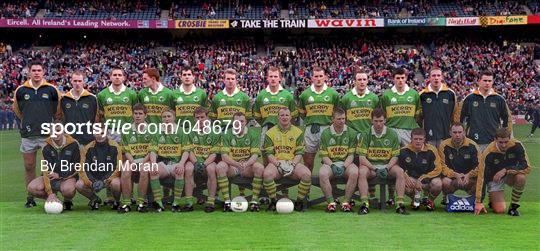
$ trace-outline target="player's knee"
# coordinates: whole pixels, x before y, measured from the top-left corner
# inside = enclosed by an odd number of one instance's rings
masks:
[[[253,167],[253,172],[255,176],[260,177],[263,175],[264,170],[264,166],[261,164],[257,162],[253,164],[252,169]]]
[[[440,178],[435,178],[431,180],[430,184],[430,188],[435,189],[439,189],[439,191],[442,187],[442,182]]]
[[[360,168],[358,171],[358,175],[359,179],[367,179],[368,174],[369,170],[366,168]]]
[[[275,168],[266,168],[263,173],[263,179],[266,180],[274,180],[276,176],[276,174],[274,170],[273,169]]]
[[[70,198],[74,197],[76,190],[74,186],[65,186],[61,188],[61,192],[64,197]]]
[[[504,214],[505,212],[505,202],[492,202],[492,207],[493,213],[500,214]]]
[[[117,178],[115,178],[111,180],[111,184],[110,185],[112,189],[112,190],[119,191],[120,189],[120,180]]]
[[[347,169],[348,173],[349,179],[358,179],[359,177],[359,170],[357,168],[353,167],[350,167]]]
[[[514,186],[519,186],[521,187],[525,185],[526,181],[526,176],[523,174],[517,174],[515,175],[514,176]]]

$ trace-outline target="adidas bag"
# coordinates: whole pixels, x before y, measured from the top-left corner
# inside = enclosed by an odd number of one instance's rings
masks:
[[[466,195],[460,196],[452,194],[448,194],[446,198],[446,211],[449,212],[474,212],[475,202],[475,196],[473,195]]]

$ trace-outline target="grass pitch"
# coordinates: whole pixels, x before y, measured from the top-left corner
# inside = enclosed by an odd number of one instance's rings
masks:
[[[408,216],[396,215],[392,209],[382,212],[372,209],[370,215],[362,216],[342,213],[326,214],[322,205],[311,209],[306,212],[281,215],[266,212],[237,214],[216,212],[209,214],[204,213],[201,207],[197,207],[195,212],[174,214],[169,211],[160,214],[150,213],[142,214],[135,212],[122,215],[104,208],[99,211],[88,211],[87,200],[80,195],[75,196],[75,210],[57,215],[46,215],[43,210],[43,200],[37,200],[38,206],[29,210],[23,207],[26,196],[22,160],[19,150],[20,138],[18,132],[0,132],[0,250],[33,249],[54,250],[63,249],[228,249],[324,249],[446,249],[451,250],[540,249],[540,174],[538,169],[540,161],[540,138],[525,139],[530,126],[516,126],[515,136],[526,144],[530,160],[534,167],[530,175],[522,198],[521,217],[489,214],[480,216],[462,213],[449,214],[443,211],[437,199],[437,212],[413,211]],[[319,188],[312,188],[312,196],[321,195]],[[295,196],[297,191],[291,190],[291,196]],[[508,202],[510,189],[507,189]]]

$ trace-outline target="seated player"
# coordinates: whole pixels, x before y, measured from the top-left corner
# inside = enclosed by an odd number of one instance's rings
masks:
[[[112,207],[113,210],[117,210],[119,206],[121,188],[120,175],[120,166],[122,158],[122,149],[114,140],[108,139],[106,131],[101,134],[95,134],[95,140],[86,145],[81,154],[81,167],[79,171],[79,179],[76,184],[77,191],[90,200],[88,206],[93,210],[98,210],[102,201],[97,194],[101,190],[107,187],[111,189],[115,201]]]
[[[139,103],[138,103],[133,106],[133,122],[130,133],[122,135],[122,143],[125,156],[126,165],[130,167],[121,171],[122,199],[122,203],[117,212],[122,213],[131,211],[131,207],[130,207],[133,189],[133,183],[138,182],[137,212],[147,212],[148,203],[147,201],[148,177],[148,172],[142,169],[138,170],[138,168],[143,166],[143,164],[151,164],[150,153],[155,150],[150,147],[155,135],[149,134],[147,123],[146,124],[147,111],[145,106]]]
[[[444,176],[442,179],[443,191],[443,204],[446,204],[446,195],[453,193],[457,190],[464,190],[469,194],[473,195],[476,184],[476,179],[479,155],[482,155],[478,145],[472,140],[466,137],[463,125],[459,122],[455,122],[450,129],[450,134],[451,138],[442,141],[439,147],[439,153],[443,167],[442,172]]]
[[[357,152],[359,156],[359,184],[361,200],[361,206],[359,210],[359,214],[365,214],[369,213],[368,191],[368,180],[377,177],[381,179],[387,179],[388,176],[395,178],[396,182],[397,202],[396,213],[401,214],[407,214],[403,201],[405,185],[404,172],[402,168],[398,165],[399,143],[399,139],[397,133],[393,130],[389,129],[385,124],[386,120],[386,115],[383,109],[377,108],[372,111],[371,117],[372,125],[370,131],[363,135],[358,145]]]
[[[185,167],[193,171],[193,164],[187,161],[189,157],[189,152],[185,150],[185,143],[182,131],[175,122],[175,112],[171,109],[167,109],[162,112],[162,133],[157,137],[156,146],[152,148],[157,150],[156,158],[157,166],[157,170],[150,171],[151,178],[150,183],[153,192],[154,200],[156,207],[159,212],[164,210],[164,206],[162,203],[162,190],[160,186],[167,178],[172,178],[174,181],[173,185],[174,193],[171,210],[173,212],[177,212],[181,211],[180,201],[184,187],[184,173]],[[189,182],[186,186],[192,186]]]
[[[187,139],[186,144],[190,145],[189,161],[195,164],[193,170],[186,169],[184,173],[186,183],[194,184],[194,175],[201,177],[207,177],[208,196],[204,210],[205,212],[209,213],[215,211],[215,198],[217,190],[216,165],[216,157],[220,150],[219,143],[220,139],[220,135],[213,133],[210,125],[212,121],[208,118],[209,110],[203,107],[199,107],[194,110],[194,115],[196,123],[195,127],[191,133],[187,135]],[[187,203],[182,209],[182,211],[193,211],[193,186],[186,186],[185,188],[186,202]]]
[[[426,143],[426,134],[423,128],[416,128],[411,131],[411,143],[401,149],[398,158],[399,167],[402,167],[405,173],[405,192],[409,197],[413,199],[411,206],[414,210],[418,210],[420,205],[424,205],[429,212],[435,210],[434,200],[440,193],[442,189],[442,182],[439,176],[442,169],[442,164],[437,149],[433,146]],[[424,197],[421,201],[421,192],[424,192]],[[426,191],[429,197],[425,197]]]
[[[309,169],[301,163],[304,147],[304,143],[303,132],[297,127],[291,124],[291,111],[287,108],[280,108],[278,112],[278,124],[270,129],[266,134],[265,143],[265,151],[268,157],[269,163],[263,172],[264,186],[271,200],[270,204],[267,210],[272,211],[276,211],[276,185],[275,180],[285,176],[296,180],[300,180],[298,187],[298,194],[294,207],[296,211],[304,211],[304,205],[303,200],[309,192],[311,184],[311,173]]]
[[[343,212],[352,212],[352,206],[350,202],[358,181],[358,167],[353,163],[355,150],[357,143],[357,132],[352,128],[345,125],[346,121],[346,115],[344,109],[337,107],[333,109],[332,119],[332,123],[329,128],[324,129],[321,136],[321,147],[320,152],[323,163],[319,171],[319,179],[322,190],[328,202],[326,212],[335,212],[337,204],[339,204],[339,199],[334,200],[332,193],[331,179],[336,178],[343,177],[347,179],[344,202],[340,205]]]
[[[57,191],[61,193],[64,199],[64,210],[71,210],[73,205],[72,200],[76,192],[75,183],[76,185],[76,170],[72,166],[66,170],[62,170],[61,165],[62,161],[72,164],[80,164],[80,154],[79,145],[77,141],[69,135],[61,133],[53,137],[46,138],[46,144],[43,148],[42,152],[43,156],[42,163],[47,166],[47,170],[43,172],[43,176],[35,179],[30,182],[28,186],[28,190],[33,196],[51,201],[59,201],[56,195]],[[55,128],[56,131],[60,131],[61,128]],[[54,121],[59,124],[62,121]]]
[[[512,216],[519,216],[520,199],[526,183],[526,176],[530,173],[531,167],[526,151],[522,143],[514,139],[511,139],[511,131],[505,128],[499,128],[496,132],[494,141],[487,146],[483,153],[479,163],[476,187],[476,195],[475,214],[479,214],[482,212],[487,212],[482,202],[482,190],[485,183],[489,193],[490,203],[494,213],[501,214],[505,211],[505,203],[504,192],[505,184],[512,187],[512,193],[511,202],[508,214]]]
[[[233,177],[237,176],[246,177],[253,177],[252,185],[253,187],[253,194],[250,206],[250,211],[259,211],[258,199],[262,183],[262,177],[264,169],[263,165],[257,162],[258,157],[260,153],[259,144],[259,137],[256,131],[247,127],[247,120],[245,114],[238,112],[233,115],[233,121],[239,121],[240,125],[239,129],[231,128],[222,136],[221,141],[222,146],[221,153],[222,161],[217,164],[217,181],[225,203],[224,211],[231,211],[230,207],[229,184],[228,177]]]

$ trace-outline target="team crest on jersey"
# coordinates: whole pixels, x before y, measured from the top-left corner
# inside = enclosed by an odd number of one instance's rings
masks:
[[[308,103],[314,103],[314,99],[311,95],[308,99]]]
[[[177,103],[182,103],[183,101],[182,97],[178,97],[176,100]]]
[[[516,157],[514,153],[512,153],[508,155],[508,158],[512,159]]]
[[[422,164],[427,164],[427,159],[422,159]]]
[[[471,155],[469,154],[464,154],[464,159],[470,159],[471,157]]]
[[[245,143],[246,145],[250,145],[250,140],[248,137],[246,140],[245,138]]]
[[[279,99],[280,104],[281,103],[285,103],[285,98],[281,97]]]
[[[198,102],[199,101],[199,97],[198,96],[194,96],[193,99],[193,101]]]
[[[391,104],[396,104],[397,103],[397,99],[394,97],[392,97],[391,100]]]
[[[323,98],[324,100],[324,101],[328,102],[330,99],[331,98],[327,95]]]
[[[447,99],[442,98],[444,99],[441,101],[445,104],[449,104],[449,100]]]
[[[388,139],[384,139],[383,144],[385,146],[389,146],[390,144],[390,140]]]
[[[263,100],[263,104],[265,105],[269,104],[269,99],[268,98],[264,98]]]
[[[496,103],[492,102],[490,103],[490,107],[495,108],[496,108]]]
[[[330,146],[331,145],[334,145],[336,142],[332,137],[329,141]]]
[[[495,163],[493,164],[499,164],[500,162],[500,160],[496,159],[495,158],[493,162]]]
[[[226,104],[226,103],[225,99],[221,99],[220,101],[220,105],[223,106],[227,105]]]
[[[174,143],[178,144],[180,140],[179,141],[179,137],[174,137],[173,140]]]
[[[129,100],[128,97],[123,97],[122,100],[124,103],[128,103]]]
[[[478,107],[479,105],[480,104],[476,101],[474,101],[473,104],[474,107]]]
[[[65,153],[65,155],[72,155],[72,151],[68,150],[66,150]]]
[[[346,136],[343,140],[343,144],[348,144],[349,140]]]
[[[165,143],[165,137],[164,136],[160,136],[159,141],[159,143]]]
[[[413,101],[413,97],[411,96],[409,96],[405,99],[409,102],[412,102]]]
[[[368,99],[366,102],[367,106],[371,106],[372,104],[372,100]]]
[[[234,146],[236,146],[236,142],[237,143],[235,139],[233,138],[231,141],[231,145]]]
[[[30,99],[30,95],[29,94],[25,94],[24,97],[25,100],[29,100]]]
[[[42,98],[48,99],[49,97],[50,96],[46,93],[43,93],[42,96]]]
[[[193,143],[197,144],[198,142],[198,137],[193,137],[192,141],[193,139]]]
[[[130,141],[130,143],[135,143],[137,140],[135,136],[131,136]]]
[[[85,103],[86,104],[84,104],[81,106],[85,109],[89,109],[89,105]]]
[[[162,102],[166,99],[162,96],[161,96],[158,98],[159,102]]]
[[[106,103],[108,104],[112,104],[113,102],[112,97],[111,99],[110,97],[106,99]]]
[[[426,101],[428,104],[432,102],[432,99],[431,98],[427,98]]]
[[[71,108],[71,104],[69,103],[67,103],[65,107],[68,109],[70,109]]]
[[[405,160],[407,163],[411,163],[412,161],[413,160],[409,157],[406,157]]]
[[[356,101],[352,101],[350,105],[352,106],[350,107],[356,107],[357,105]]]
[[[453,154],[449,154],[448,157],[450,160],[454,159],[454,158]]]
[[[144,102],[149,102],[150,100],[148,96],[145,96],[144,98]]]
[[[211,144],[212,143],[212,139],[209,137],[208,139],[207,137],[207,141],[206,139],[207,144]]]
[[[149,136],[148,135],[144,135],[144,139],[147,143],[149,140]]]
[[[241,105],[241,100],[239,99],[237,99],[236,102],[237,105]]]

